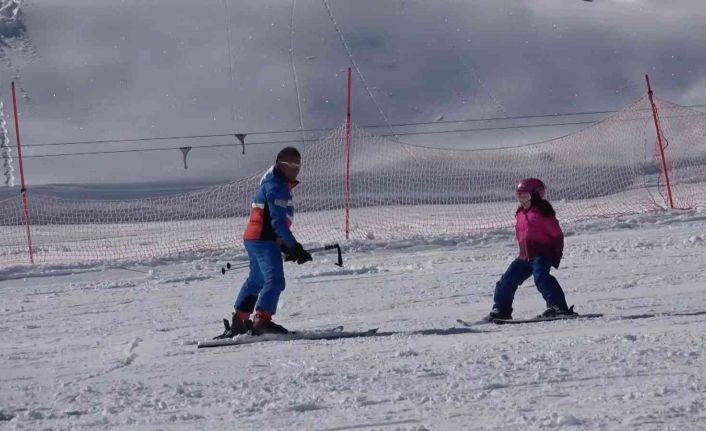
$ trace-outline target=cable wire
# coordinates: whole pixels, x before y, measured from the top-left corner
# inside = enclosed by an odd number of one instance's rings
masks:
[[[607,114],[621,112],[617,110],[602,110],[600,111],[593,111],[547,114],[504,117],[475,118],[459,120],[447,120],[427,122],[411,122],[407,123],[362,125],[360,127],[368,129],[382,127],[403,127],[427,125],[436,125],[505,120],[551,118],[587,115]],[[216,134],[187,135],[160,137],[113,139],[81,141],[72,141],[38,144],[23,145],[23,147],[57,146],[66,145],[95,144],[168,140],[232,137],[234,133],[218,133]],[[308,132],[327,132],[335,129],[336,127],[322,128],[245,132],[248,136],[267,135]],[[706,104],[698,104],[696,105],[683,105],[687,108],[706,108]],[[541,125],[541,127],[555,125],[560,126],[572,124],[573,123],[554,123]],[[540,127],[540,125],[521,125],[517,126],[504,126],[521,128],[530,127]],[[470,130],[501,130],[503,129],[480,128],[478,129],[466,129]],[[396,135],[405,135],[411,133],[401,132]],[[574,124],[588,124],[583,122],[577,122]],[[439,132],[427,132],[432,135]],[[395,136],[391,134],[383,136]]]

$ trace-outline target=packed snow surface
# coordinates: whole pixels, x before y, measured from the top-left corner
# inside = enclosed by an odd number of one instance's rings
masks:
[[[566,255],[556,275],[578,313],[605,313],[603,318],[506,326],[482,325],[464,329],[455,319],[476,321],[490,310],[495,282],[518,252],[511,229],[491,231],[476,235],[389,242],[363,241],[344,245],[344,268],[333,266],[334,254],[318,253],[311,264],[286,266],[288,284],[275,319],[291,329],[319,329],[344,325],[347,331],[380,328],[381,335],[354,339],[280,341],[197,350],[196,343],[222,332],[221,318],[229,316],[234,296],[247,273],[237,268],[222,275],[220,269],[228,261],[235,265],[247,259],[240,252],[190,255],[175,259],[68,266],[15,267],[0,273],[0,429],[110,429],[367,430],[424,430],[647,429],[703,430],[706,417],[706,210],[685,212],[666,212],[566,225]],[[531,316],[544,310],[541,298],[530,279],[517,292],[514,316]]]

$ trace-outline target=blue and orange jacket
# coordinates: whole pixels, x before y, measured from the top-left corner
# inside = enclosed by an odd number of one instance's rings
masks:
[[[260,186],[253,199],[250,217],[244,233],[244,240],[270,240],[275,241],[279,244],[284,243],[288,248],[293,249],[297,242],[290,229],[293,222],[294,211],[291,191],[299,182],[289,182],[273,165],[263,176],[260,181]]]

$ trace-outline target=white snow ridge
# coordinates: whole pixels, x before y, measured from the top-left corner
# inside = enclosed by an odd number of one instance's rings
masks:
[[[489,311],[495,282],[516,253],[510,231],[499,231],[495,243],[470,238],[399,247],[391,243],[345,250],[345,264],[365,271],[343,269],[337,274],[329,256],[317,255],[311,264],[286,266],[288,282],[276,320],[293,329],[319,329],[343,325],[350,331],[380,327],[376,336],[331,340],[293,340],[199,349],[193,340],[206,340],[222,331],[221,318],[229,315],[233,296],[247,274],[241,270],[219,273],[224,262],[241,256],[193,256],[186,260],[161,261],[139,272],[109,267],[49,268],[24,279],[21,274],[3,273],[0,283],[0,369],[0,428],[18,430],[52,429],[425,430],[653,429],[702,430],[706,419],[706,297],[704,291],[706,214],[703,210],[646,215],[567,226],[566,256],[561,269],[555,273],[579,313],[604,313],[602,318],[502,326],[480,325],[464,332],[455,319],[475,321]],[[531,316],[543,309],[542,299],[530,281],[516,294],[515,317]]]

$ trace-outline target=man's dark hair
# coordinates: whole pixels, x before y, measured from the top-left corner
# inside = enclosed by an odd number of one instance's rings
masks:
[[[285,158],[292,157],[301,158],[301,156],[298,150],[294,147],[284,147],[277,155],[276,161],[280,162],[279,161]]]

